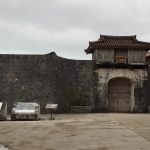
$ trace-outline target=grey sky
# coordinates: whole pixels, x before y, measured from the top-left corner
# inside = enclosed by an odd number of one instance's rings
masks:
[[[137,40],[143,41],[150,42],[150,33],[149,29],[150,25],[150,0],[74,0],[76,1],[70,0],[0,0],[0,54],[46,54],[54,51],[58,56],[71,59],[91,59],[91,55],[86,55],[84,51],[88,46],[88,42],[97,40],[101,34],[108,35],[137,35]]]

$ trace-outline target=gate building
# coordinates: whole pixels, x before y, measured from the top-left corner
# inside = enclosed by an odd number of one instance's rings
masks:
[[[96,64],[95,65],[95,71],[97,75],[97,83],[96,88],[97,98],[96,96],[97,109],[104,110],[111,112],[133,112],[138,110],[144,112],[146,101],[145,103],[146,98],[146,94],[144,89],[144,85],[145,81],[148,81],[148,71],[147,73],[148,65],[146,59],[146,53],[150,48],[150,43],[139,41],[136,38],[136,36],[114,36],[100,35],[100,37],[97,41],[89,42],[89,47],[84,51],[88,54],[92,53],[92,60],[95,60]]]

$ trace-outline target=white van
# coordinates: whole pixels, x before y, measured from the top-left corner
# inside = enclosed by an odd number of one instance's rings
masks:
[[[17,102],[16,104],[15,102],[11,112],[11,119],[12,121],[17,120],[29,120],[27,119],[37,120],[39,119],[40,111],[40,105],[36,104],[38,103],[30,102]]]

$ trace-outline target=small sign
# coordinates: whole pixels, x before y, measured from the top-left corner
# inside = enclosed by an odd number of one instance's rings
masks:
[[[56,109],[58,105],[59,104],[47,104],[45,108],[50,109]]]
[[[50,109],[51,118],[50,116],[49,120],[54,120],[54,117],[52,117],[52,109],[56,109],[58,105],[59,104],[47,104],[45,108],[48,109]]]

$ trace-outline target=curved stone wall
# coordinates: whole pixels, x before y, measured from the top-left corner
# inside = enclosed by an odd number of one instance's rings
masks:
[[[85,97],[89,97],[89,105],[92,105],[94,97],[93,90],[93,68],[96,62],[89,60],[75,60],[67,59],[59,57],[53,52],[45,55],[0,55],[0,95],[1,101],[8,101],[8,112],[10,112],[11,106],[14,101],[36,101],[41,104],[41,112],[45,113],[45,107],[46,103],[58,103],[58,109],[55,111],[58,113],[64,113],[70,111],[70,107],[66,102],[63,95],[62,88],[69,87],[75,87],[78,91],[79,95],[84,98]]]

